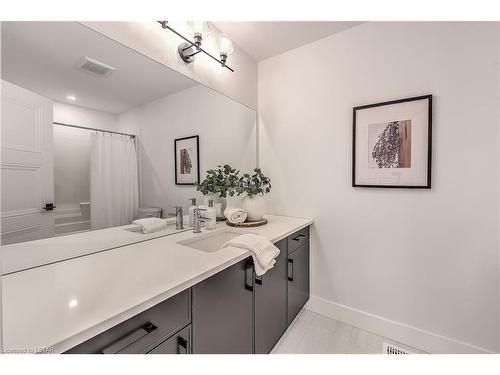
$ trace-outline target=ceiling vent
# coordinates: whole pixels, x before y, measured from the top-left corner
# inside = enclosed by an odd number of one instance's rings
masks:
[[[79,59],[76,65],[78,69],[94,75],[102,77],[106,77],[113,73],[116,69],[116,68],[91,58],[87,57],[83,57]]]

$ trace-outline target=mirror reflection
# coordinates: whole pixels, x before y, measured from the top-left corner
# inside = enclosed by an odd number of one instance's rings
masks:
[[[2,102],[2,184],[1,188],[2,245],[69,235],[77,236],[92,230],[120,227],[137,236],[139,228],[131,222],[138,218],[153,217],[166,218],[175,213],[175,206],[183,207],[183,215],[188,213],[192,198],[204,204],[204,198],[194,184],[204,177],[206,170],[226,164],[241,170],[252,170],[256,164],[256,116],[254,111],[76,22],[2,22],[1,98]],[[175,215],[170,224],[175,231]],[[128,236],[123,241],[139,241]]]

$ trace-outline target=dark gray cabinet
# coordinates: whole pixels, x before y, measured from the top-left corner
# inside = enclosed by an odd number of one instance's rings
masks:
[[[193,354],[249,354],[253,352],[253,267],[251,258],[247,258],[199,283],[192,288],[193,296],[193,316],[192,320]]]
[[[287,270],[288,278],[288,312],[287,325],[290,324],[305,304],[309,298],[309,251],[310,249],[309,240],[305,241],[300,239],[296,242],[301,242],[298,246],[288,250],[288,265]],[[305,233],[300,233],[296,236],[305,235]],[[300,236],[298,239],[305,237]],[[308,230],[307,232],[307,238],[308,238]],[[289,237],[294,237],[293,235]]]
[[[276,243],[280,253],[273,268],[258,278],[254,273],[252,258],[250,257],[218,273],[188,289],[67,351],[66,353],[167,354],[232,354],[269,353],[309,298],[309,226]]]
[[[148,353],[149,354],[191,354],[191,326],[189,325],[165,341]]]
[[[191,291],[188,289],[125,321],[67,351],[68,354],[138,354],[147,353],[163,341],[168,338],[191,322]]]
[[[275,244],[280,249],[280,253],[273,268],[260,277],[255,276],[255,310],[254,314],[255,320],[254,338],[255,342],[255,354],[265,354],[269,353],[286,330],[287,324],[287,239],[283,239]]]

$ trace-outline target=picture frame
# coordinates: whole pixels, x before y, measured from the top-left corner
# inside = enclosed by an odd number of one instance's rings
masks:
[[[353,107],[352,169],[352,187],[381,188],[431,189],[432,149],[432,95],[419,96]]]
[[[197,135],[174,139],[174,149],[175,171],[175,185],[184,185],[193,186],[200,182],[199,136]]]

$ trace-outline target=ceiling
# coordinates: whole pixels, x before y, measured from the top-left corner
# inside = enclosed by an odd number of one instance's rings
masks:
[[[2,79],[54,100],[113,113],[119,113],[198,84],[197,82],[148,58],[143,55],[75,22],[2,22],[1,65]],[[112,74],[106,77],[96,76],[76,68],[77,61],[85,56],[94,59],[116,68]],[[67,95],[74,95],[78,100],[72,101],[67,99]]]
[[[235,43],[249,54],[254,60],[258,62],[309,43],[358,25],[364,22],[310,21],[267,21],[263,22],[212,22],[215,26],[228,35]]]

